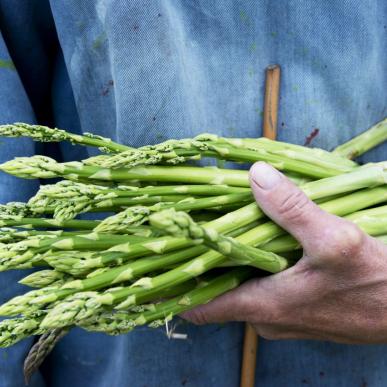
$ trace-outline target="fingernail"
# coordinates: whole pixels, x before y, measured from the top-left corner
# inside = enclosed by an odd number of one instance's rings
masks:
[[[273,188],[278,184],[279,184],[282,178],[281,174],[274,168],[268,164],[263,162],[259,162],[254,164],[250,171],[250,175],[253,181],[261,188],[265,190],[269,190]]]

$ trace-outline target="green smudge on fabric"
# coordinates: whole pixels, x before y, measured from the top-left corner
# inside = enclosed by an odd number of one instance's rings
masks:
[[[246,21],[248,20],[248,16],[246,12],[242,10],[241,10],[239,14],[239,16],[242,21]]]
[[[106,33],[104,32],[102,32],[93,42],[92,48],[95,50],[98,50],[103,44],[106,40]]]
[[[250,27],[252,23],[251,22],[250,18],[246,12],[242,10],[241,10],[239,14],[239,17],[241,21],[246,25],[244,26]]]
[[[254,111],[260,115],[260,117],[263,117],[263,111],[259,108],[255,108]]]
[[[79,31],[83,32],[84,31],[86,27],[86,23],[82,21],[78,21],[77,23],[76,21],[76,25],[79,30]]]
[[[15,66],[12,60],[0,59],[0,68],[14,70],[16,70]]]
[[[299,47],[301,48],[297,48],[294,50],[294,54],[297,56],[304,57],[308,55],[309,53],[309,49],[305,47]]]

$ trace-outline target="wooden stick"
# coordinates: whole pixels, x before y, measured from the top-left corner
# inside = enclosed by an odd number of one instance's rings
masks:
[[[243,348],[241,378],[240,387],[254,387],[255,383],[255,376],[257,356],[258,341],[258,337],[255,330],[251,324],[245,323],[245,328]]]
[[[275,140],[277,136],[278,108],[279,98],[280,74],[280,67],[277,65],[270,65],[266,70],[265,100],[264,105],[263,130],[263,136]],[[240,387],[255,387],[255,377],[257,357],[258,341],[258,337],[252,325],[246,322],[245,327],[242,364]]]
[[[277,135],[278,110],[279,98],[280,74],[280,67],[277,65],[272,65],[266,68],[266,75],[265,98],[264,105],[263,128],[263,136],[273,140],[275,140]]]

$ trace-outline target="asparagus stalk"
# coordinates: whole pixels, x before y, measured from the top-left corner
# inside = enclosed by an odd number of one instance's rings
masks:
[[[172,207],[179,210],[189,211],[224,206],[230,204],[239,204],[243,205],[247,202],[252,200],[252,196],[251,192],[243,192],[245,193],[240,193],[203,198],[196,199],[192,198],[175,203],[161,203],[150,207],[138,206],[129,208],[117,214],[103,220],[95,229],[96,232],[113,232],[125,230],[126,225],[139,225],[148,220],[149,214],[155,211]]]
[[[107,265],[119,265],[131,259],[154,254],[158,254],[175,250],[192,245],[192,241],[185,238],[164,237],[162,238],[156,238],[150,241],[132,244],[128,243],[117,245],[109,249],[105,252],[99,253],[78,253],[72,250],[71,254],[65,253],[61,255],[44,256],[43,258],[52,266],[58,268],[58,264],[65,264],[64,259],[67,256],[71,261],[69,272],[78,273],[87,273],[97,268],[104,267]]]
[[[375,237],[382,242],[382,243],[387,244],[387,235],[382,235]]]
[[[387,207],[385,204],[384,206],[380,206],[372,208],[370,208],[360,211],[358,211],[354,213],[347,216],[346,218],[352,221],[364,217],[364,218],[373,217],[386,217],[387,215]],[[382,190],[386,187],[380,187],[379,191],[382,196],[383,194]]]
[[[16,268],[35,258],[49,250],[76,250],[81,251],[85,250],[89,251],[94,250],[98,251],[122,244],[129,245],[141,242],[151,243],[156,238],[146,238],[138,236],[126,235],[111,235],[93,233],[76,236],[68,237],[59,237],[33,238],[28,240],[6,245],[0,253],[0,264],[3,270],[8,268]]]
[[[358,165],[340,156],[334,155],[321,149],[314,149],[292,144],[287,144],[263,138],[255,139],[235,139],[224,138],[213,135],[204,134],[197,137],[196,139],[207,141],[213,141],[215,145],[219,149],[219,153],[227,153],[227,149],[231,146],[232,148],[246,150],[251,157],[250,161],[246,156],[244,161],[248,161],[252,162],[261,160],[271,163],[275,166],[277,162],[281,163],[282,160],[296,160],[299,165],[307,164],[315,166],[317,169],[324,168],[334,174],[349,172]],[[332,176],[332,174],[326,175],[321,171],[320,177],[325,177]],[[309,170],[305,175],[311,176]],[[292,166],[288,170],[294,170]],[[301,168],[297,171],[302,173]]]
[[[35,141],[44,142],[53,142],[70,141],[73,145],[77,144],[82,145],[97,147],[105,152],[119,152],[126,151],[133,148],[113,142],[111,139],[88,133],[81,135],[74,134],[60,129],[47,127],[40,125],[31,125],[23,123],[15,123],[8,125],[0,125],[0,136],[9,137],[29,137]]]
[[[59,287],[63,285],[67,282],[74,279],[73,277],[65,273],[54,270],[41,270],[33,273],[25,277],[19,281],[19,283],[30,287],[37,288],[43,288],[49,286]]]
[[[129,169],[110,169],[84,165],[80,162],[58,163],[54,160],[48,157],[42,156],[33,156],[31,157],[19,157],[0,165],[0,170],[13,175],[27,179],[64,177],[73,180],[85,179],[94,181],[125,182],[132,180],[144,181],[175,182],[180,182],[194,184],[223,184],[240,187],[249,187],[247,171],[221,169],[210,167],[190,167],[186,166],[180,167],[151,166],[137,167]]]
[[[33,213],[28,205],[28,204],[20,202],[10,202],[6,204],[0,204],[0,219],[18,219],[22,217],[26,217],[33,216]]]
[[[365,216],[361,216],[357,218],[352,218],[351,220],[358,225],[361,229],[367,233],[372,236],[376,236],[383,235],[386,233],[387,229],[387,217],[379,217]]]
[[[20,314],[25,314],[23,315],[31,314],[36,312],[37,308],[31,307],[30,302],[35,298],[43,295],[47,295],[54,291],[58,289],[56,286],[49,286],[44,288],[32,290],[22,295],[14,297],[6,303],[1,306],[0,308],[2,312],[0,314],[3,316],[16,316]],[[1,333],[1,327],[0,330]]]
[[[261,138],[245,138],[241,139],[235,138],[228,138],[223,140],[236,147],[246,147],[253,150],[256,149],[262,149],[278,154],[289,151],[293,152],[297,154],[301,154],[302,160],[313,164],[318,163],[323,160],[331,164],[335,164],[345,166],[349,168],[353,168],[357,166],[355,162],[346,158],[319,148],[313,148],[277,141],[279,140],[271,140],[262,136]]]
[[[60,232],[56,236],[79,236],[88,233],[92,233],[94,228],[96,228],[100,221],[82,220],[72,220],[61,222],[55,219],[43,218],[22,218],[19,220],[0,220],[0,224],[5,224],[3,225],[18,227],[17,229],[12,229],[13,231],[17,230],[15,233],[11,232],[11,237],[13,236],[19,240],[14,240],[16,241],[26,239],[28,234],[35,237],[40,235],[43,236],[55,235],[50,233]],[[154,233],[150,227],[142,225],[144,226],[128,226],[123,230],[122,234],[130,234],[134,236],[145,237],[151,237]],[[59,227],[71,229],[77,229],[77,231],[71,232],[66,232],[62,230],[48,231],[32,230],[33,226],[37,229],[44,228],[59,228]],[[2,242],[7,239],[9,243],[12,242],[5,234],[1,234]]]
[[[15,344],[21,340],[35,334],[40,334],[44,333],[44,329],[40,329],[39,326],[42,320],[42,312],[37,312],[33,315],[28,317],[23,317],[12,319],[7,319],[0,322],[0,347],[8,347]]]
[[[223,255],[228,257],[240,265],[250,265],[274,273],[286,269],[289,265],[288,261],[284,258],[274,253],[241,244],[236,239],[222,235],[212,228],[201,226],[194,222],[190,216],[183,212],[177,212],[172,209],[168,209],[151,215],[150,219],[151,225],[170,235],[180,235],[192,239],[197,243],[203,243],[210,248],[217,251]]]
[[[132,213],[134,207],[136,209],[140,206],[152,205],[155,207],[150,207],[150,211],[154,208],[164,207],[167,208],[171,207],[184,208],[195,210],[210,208],[228,208],[228,204],[233,204],[239,207],[243,204],[252,200],[252,194],[249,192],[243,192],[243,193],[206,197],[197,198],[179,195],[152,196],[150,197],[145,196],[133,198],[117,198],[107,199],[96,203],[92,201],[88,203],[81,204],[77,207],[75,206],[68,210],[68,202],[64,201],[60,206],[55,209],[54,217],[60,220],[67,220],[81,213],[90,212],[110,211],[112,209],[116,211],[127,207],[129,213]],[[102,226],[96,229],[102,230]]]
[[[33,374],[33,373],[37,371],[44,360],[53,349],[60,339],[64,337],[68,333],[69,329],[66,328],[62,329],[55,329],[46,333],[41,336],[37,342],[33,345],[24,361],[24,371],[25,381],[26,385],[28,385]]]
[[[343,217],[358,225],[364,232],[374,237],[381,236],[387,232],[387,206],[380,206],[375,208],[358,211]],[[259,246],[263,250],[273,252],[279,254],[287,252],[301,248],[300,243],[290,235],[283,235]],[[384,187],[380,189],[367,190],[355,194],[353,199],[361,201],[363,196],[368,195],[374,196],[378,200],[384,196],[385,200],[387,200],[387,191]]]
[[[53,229],[62,228],[68,229],[89,230],[93,230],[101,222],[90,220],[70,220],[61,222],[55,219],[45,218],[14,217],[6,217],[0,215],[0,227],[19,227],[27,229],[40,228],[55,228]]]
[[[234,193],[248,192],[250,188],[236,187],[232,187],[224,185],[190,185],[143,187],[121,186],[113,188],[64,180],[52,185],[43,185],[38,192],[29,202],[29,206],[37,208],[41,207],[45,208],[50,205],[54,204],[59,200],[70,200],[76,202],[92,201],[97,202],[103,201],[108,199],[155,196],[174,195],[216,196]]]
[[[0,228],[0,242],[8,244],[18,242],[29,239],[33,237],[43,238],[48,237],[73,236],[77,236],[89,232],[88,230],[67,231],[61,230],[44,231],[40,230],[25,230],[18,228],[6,228]],[[145,230],[150,230],[149,228]]]
[[[166,195],[164,196],[155,196],[147,197],[147,196],[123,198],[118,198],[106,199],[102,201],[96,202],[93,200],[78,201],[74,202],[67,200],[57,201],[49,206],[43,207],[39,205],[38,207],[32,206],[31,208],[37,215],[42,213],[49,214],[53,213],[54,218],[60,221],[65,221],[73,219],[76,216],[82,213],[91,212],[107,212],[120,210],[123,208],[139,205],[153,205],[161,203],[171,203],[186,200],[195,199],[191,197],[179,195]]]
[[[350,171],[354,166],[349,167],[348,161],[337,163],[338,157],[335,157],[335,162],[328,161],[326,157],[316,159],[317,155],[315,152],[312,156],[300,149],[296,152],[289,150],[282,150],[268,151],[261,147],[256,147],[252,149],[243,145],[236,147],[226,139],[215,136],[207,135],[201,135],[192,140],[191,139],[179,140],[170,140],[164,143],[153,146],[142,147],[140,150],[132,150],[120,153],[104,160],[99,165],[106,168],[135,167],[139,165],[148,165],[157,164],[163,161],[169,163],[175,164],[186,161],[193,158],[210,157],[217,157],[222,159],[243,162],[266,161],[277,167],[288,171],[299,172],[309,176],[323,178]],[[310,168],[311,163],[315,168]]]
[[[337,147],[332,153],[339,156],[345,157],[350,159],[355,158],[365,153],[372,148],[377,146],[387,140],[387,118],[386,118],[361,134],[355,137],[349,141]]]

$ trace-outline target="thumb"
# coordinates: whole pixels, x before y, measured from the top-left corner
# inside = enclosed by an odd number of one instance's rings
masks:
[[[316,258],[333,256],[337,256],[337,251],[345,249],[355,247],[361,243],[362,233],[354,224],[324,211],[312,201],[293,183],[284,175],[268,164],[263,162],[257,162],[250,168],[250,183],[255,199],[263,211],[278,224],[294,236],[302,245],[307,254]]]

